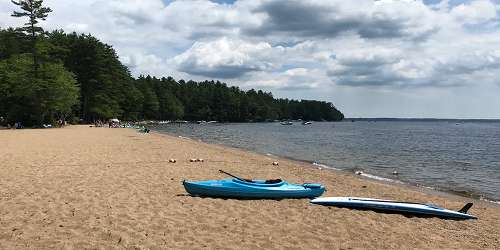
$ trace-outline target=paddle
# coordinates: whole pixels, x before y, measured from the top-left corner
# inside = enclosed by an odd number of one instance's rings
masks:
[[[241,181],[249,182],[253,182],[254,181],[250,179],[246,179],[238,177],[222,170],[219,170],[219,172],[230,176]]]

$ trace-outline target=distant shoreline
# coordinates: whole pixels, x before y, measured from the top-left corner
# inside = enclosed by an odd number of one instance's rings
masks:
[[[431,122],[436,121],[451,122],[500,122],[500,118],[496,119],[488,119],[474,118],[470,119],[470,118],[465,119],[455,118],[344,118],[343,122],[344,121],[353,121],[351,120],[358,121],[414,121]]]

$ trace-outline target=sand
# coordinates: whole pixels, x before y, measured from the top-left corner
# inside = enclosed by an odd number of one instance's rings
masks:
[[[0,130],[0,249],[272,249],[500,249],[500,208],[487,202],[472,200],[475,204],[469,212],[479,217],[479,220],[460,221],[417,217],[312,205],[306,199],[294,200],[231,200],[191,197],[187,195],[181,183],[183,179],[198,180],[226,178],[216,170],[221,169],[246,177],[261,178],[281,178],[291,182],[321,182],[329,189],[324,196],[359,196],[430,202],[452,209],[458,209],[471,199],[454,196],[432,194],[413,188],[377,182],[339,171],[323,170],[306,163],[274,158],[216,145],[211,145],[187,139],[157,134],[142,134],[130,129],[91,128],[87,126],[71,126],[61,129],[31,130]],[[190,158],[203,158],[204,162],[189,163]],[[170,158],[176,159],[177,163],[167,163]],[[272,161],[279,161],[279,166],[272,166]]]

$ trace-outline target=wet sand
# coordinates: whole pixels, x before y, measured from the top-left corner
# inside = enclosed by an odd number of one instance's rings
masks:
[[[327,170],[302,162],[274,158],[240,150],[159,134],[142,134],[130,129],[91,128],[87,126],[72,126],[61,129],[31,130],[0,130],[0,249],[248,249],[252,248],[275,249],[500,249],[500,208],[490,203],[449,195],[434,194],[413,188],[373,181],[338,171]],[[227,178],[218,173],[218,168],[245,177],[268,179],[278,177],[293,183],[320,182],[328,189],[324,196],[348,196],[371,197],[434,203],[457,211],[469,200],[476,204],[468,211],[480,220],[459,221],[401,215],[310,205],[307,199],[295,200],[231,200],[191,197],[187,195],[181,183],[183,179],[198,180]],[[188,162],[192,158],[203,158],[204,162]],[[167,163],[170,158],[176,159],[177,163]],[[272,166],[272,161],[279,161],[279,166]]]

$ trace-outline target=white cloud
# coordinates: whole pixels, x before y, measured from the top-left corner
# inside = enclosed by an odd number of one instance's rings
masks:
[[[479,1],[474,1],[470,3],[465,4],[461,4],[453,8],[450,13],[452,16],[460,22],[467,24],[476,24],[489,21],[497,18],[496,9],[495,4],[490,1],[486,0],[477,0]]]
[[[192,0],[178,1],[145,0],[82,0],[78,1],[46,0],[45,4],[54,10],[42,25],[46,30],[61,29],[92,34],[101,40],[114,46],[123,62],[129,66],[134,75],[145,74],[180,77],[190,79],[220,78],[244,88],[262,87],[283,97],[326,98],[342,101],[348,115],[376,113],[376,108],[383,110],[395,108],[389,115],[413,116],[405,113],[426,114],[418,104],[427,101],[438,106],[440,99],[434,93],[462,100],[468,100],[467,93],[475,93],[480,100],[475,102],[479,108],[482,99],[484,106],[481,114],[500,117],[500,113],[486,101],[491,91],[500,89],[500,54],[498,48],[500,41],[500,24],[497,14],[500,6],[493,1],[484,0],[470,1],[457,5],[445,0],[431,6],[419,0],[362,0],[356,1],[324,0],[240,0],[232,4],[218,4],[211,1]],[[15,6],[8,1],[0,1],[0,27],[21,25],[26,21],[10,16]],[[444,109],[438,115],[455,112],[441,100]],[[415,100],[411,105],[393,105],[403,100]],[[372,104],[368,113],[362,104],[371,100]]]
[[[328,88],[331,83],[326,76],[324,71],[316,69],[302,68],[293,68],[280,72],[254,72],[250,78],[241,83],[242,86],[248,88],[263,88],[267,90],[278,90],[290,92],[291,91],[300,91],[317,89],[321,87]],[[301,98],[306,98],[305,96]]]
[[[179,70],[188,73],[195,75],[199,75],[218,78],[236,78],[253,71],[264,71],[273,69],[275,66],[270,60],[272,54],[279,53],[280,48],[272,48],[270,44],[264,42],[256,43],[251,43],[240,40],[229,39],[224,37],[218,40],[207,42],[195,42],[193,46],[183,53],[175,57],[174,60],[178,65]]]
[[[275,0],[273,1],[264,1],[253,10],[256,14],[262,14],[264,19],[259,26],[244,30],[247,35],[254,36],[267,36],[272,37],[279,36],[283,39],[284,35],[296,37],[332,38],[345,34],[353,33],[368,39],[387,38],[398,38],[421,39],[437,31],[434,12],[419,1],[391,1],[377,2],[370,0],[348,1],[317,1]]]
[[[82,23],[68,23],[70,24],[66,25],[64,30],[71,30],[80,33],[86,33],[88,30],[88,24]]]
[[[135,74],[137,75],[141,74],[146,75],[148,74],[161,76],[165,70],[169,70],[167,69],[168,63],[155,55],[151,54],[133,53],[128,54],[124,54],[120,56],[120,60]]]

